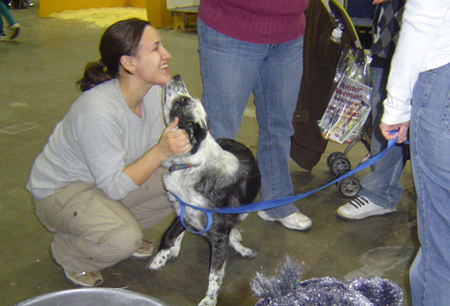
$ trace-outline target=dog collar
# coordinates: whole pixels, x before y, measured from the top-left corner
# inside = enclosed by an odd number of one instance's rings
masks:
[[[190,163],[185,163],[183,164],[173,164],[173,165],[169,167],[169,172],[173,172],[174,171],[187,169],[192,167],[196,167],[197,166]]]

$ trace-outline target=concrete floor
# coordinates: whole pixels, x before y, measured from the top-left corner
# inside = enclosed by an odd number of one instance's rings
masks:
[[[35,7],[12,12],[22,25],[22,33],[16,41],[0,43],[0,66],[1,72],[0,93],[0,149],[2,156],[0,167],[0,300],[2,305],[12,305],[39,295],[76,287],[64,277],[62,270],[51,260],[48,249],[53,236],[36,219],[30,194],[24,188],[31,164],[44,145],[54,126],[63,116],[73,100],[80,94],[75,87],[75,81],[81,77],[86,62],[98,59],[98,41],[104,29],[88,28],[85,23],[77,21],[63,21],[53,18],[37,18],[37,1]],[[313,220],[312,229],[302,232],[287,230],[277,223],[262,221],[254,212],[239,226],[243,239],[243,244],[258,251],[256,259],[242,259],[231,250],[228,260],[226,274],[218,302],[220,306],[252,306],[258,301],[248,285],[257,272],[272,274],[287,254],[299,262],[304,262],[303,279],[328,276],[343,280],[360,276],[382,276],[396,281],[405,291],[405,305],[409,305],[408,268],[418,247],[415,223],[415,194],[408,162],[401,180],[404,190],[397,213],[356,222],[342,220],[336,216],[336,209],[347,202],[333,185],[297,202],[299,209]],[[124,288],[154,297],[171,306],[195,306],[204,296],[207,284],[209,249],[203,238],[188,233],[183,242],[179,258],[169,263],[161,271],[153,272],[146,269],[147,260],[126,260],[102,272],[105,280],[104,287]],[[164,45],[173,55],[170,65],[172,74],[181,73],[192,95],[200,97],[202,92],[197,51],[197,38],[195,32],[175,32],[170,29],[160,29]],[[291,172],[296,194],[320,187],[333,178],[328,171],[325,158],[333,151],[344,151],[344,146],[330,143],[320,163],[309,173],[292,162]],[[257,132],[253,110],[250,102],[237,139],[255,149]],[[171,216],[159,225],[145,231],[146,237],[156,244],[171,220]],[[350,153],[350,160],[356,165],[366,152],[360,143]],[[364,175],[369,170],[363,170],[359,175]]]

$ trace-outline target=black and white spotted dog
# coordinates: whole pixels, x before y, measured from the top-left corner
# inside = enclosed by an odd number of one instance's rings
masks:
[[[261,182],[259,170],[255,159],[251,151],[242,144],[230,139],[214,139],[210,134],[206,113],[200,101],[190,96],[182,79],[177,75],[169,81],[165,88],[164,117],[168,124],[178,117],[179,121],[178,128],[183,129],[187,132],[192,147],[190,151],[170,158],[163,163],[163,167],[182,168],[164,174],[163,181],[169,197],[177,214],[180,215],[180,205],[172,193],[184,202],[196,206],[211,209],[237,207],[252,203],[259,191]],[[206,295],[199,305],[204,306],[216,305],[218,294],[223,277],[228,248],[230,244],[242,257],[256,257],[256,252],[241,245],[241,236],[235,226],[245,218],[247,214],[213,214],[213,220],[210,230],[202,235],[209,241],[211,248],[211,257],[209,283]],[[159,250],[152,261],[149,268],[153,270],[160,269],[169,260],[178,256],[185,229],[178,217],[164,235],[161,241]],[[207,226],[207,219],[203,212],[187,207],[183,222],[198,231],[202,231]]]

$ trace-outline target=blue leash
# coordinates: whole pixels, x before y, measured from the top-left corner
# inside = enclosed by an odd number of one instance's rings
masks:
[[[254,203],[238,207],[211,210],[200,207],[194,206],[184,202],[179,198],[175,194],[171,193],[181,205],[180,215],[179,217],[182,224],[186,229],[192,233],[198,234],[202,234],[208,231],[212,224],[212,213],[231,214],[237,214],[248,213],[282,206],[306,197],[339,181],[358,172],[363,169],[370,166],[383,157],[388,150],[396,144],[396,140],[389,140],[387,148],[383,151],[341,176],[323,186],[308,192],[284,198]],[[199,210],[205,213],[207,217],[207,224],[204,230],[197,232],[190,229],[185,225],[183,220],[186,206]]]

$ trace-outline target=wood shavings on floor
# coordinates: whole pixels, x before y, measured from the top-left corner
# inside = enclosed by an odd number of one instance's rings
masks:
[[[87,27],[93,27],[98,28],[107,27],[116,22],[122,20],[132,18],[139,18],[145,20],[147,20],[146,8],[124,7],[115,7],[113,8],[94,8],[74,10],[68,10],[58,13],[53,13],[48,16],[50,17],[68,20],[75,20],[79,21],[86,22]]]

